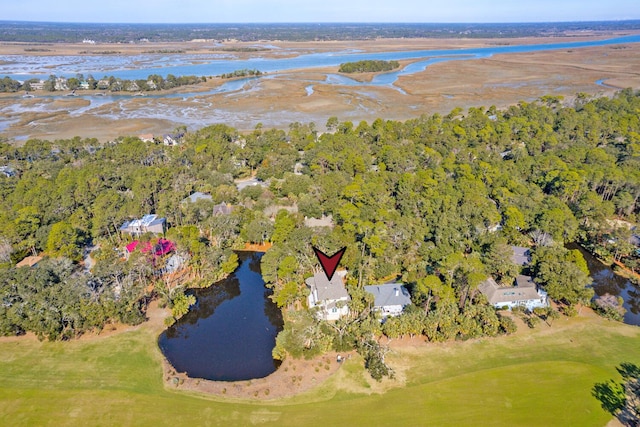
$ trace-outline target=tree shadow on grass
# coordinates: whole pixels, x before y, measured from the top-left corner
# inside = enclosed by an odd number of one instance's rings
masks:
[[[624,407],[625,401],[625,393],[623,385],[612,380],[606,381],[608,382],[596,383],[592,389],[592,395],[600,402],[603,409],[613,415],[616,415]]]
[[[623,425],[633,427],[640,426],[640,366],[630,363],[622,363],[616,369],[622,378],[623,382],[617,382],[612,379],[605,382],[596,383],[592,389],[592,394],[600,403],[603,409],[615,416]]]

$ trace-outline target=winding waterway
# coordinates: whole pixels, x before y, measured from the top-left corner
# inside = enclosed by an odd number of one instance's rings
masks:
[[[275,371],[278,365],[272,357],[276,334],[282,329],[283,322],[280,310],[269,298],[271,291],[265,288],[260,271],[261,253],[241,252],[239,268],[226,279],[207,288],[193,291],[197,301],[195,306],[183,317],[161,334],[158,340],[159,347],[172,365],[179,372],[186,372],[190,377],[221,381],[238,381],[264,377]]]
[[[37,114],[59,112],[74,118],[83,115],[95,115],[109,120],[143,119],[164,120],[197,128],[215,122],[223,122],[246,129],[253,128],[257,122],[273,126],[283,126],[294,121],[309,122],[309,113],[292,108],[286,111],[251,111],[239,116],[236,110],[229,108],[238,96],[262,91],[265,83],[271,79],[294,80],[301,78],[294,70],[337,66],[341,63],[369,59],[411,61],[402,69],[375,75],[371,81],[361,82],[341,74],[327,73],[303,80],[307,97],[313,98],[321,85],[357,87],[356,95],[368,101],[370,105],[354,104],[353,109],[356,118],[375,114],[370,108],[381,100],[367,88],[388,88],[404,95],[408,94],[397,84],[398,78],[421,72],[431,65],[442,62],[471,60],[490,57],[497,54],[524,53],[632,43],[640,43],[640,35],[576,42],[548,43],[455,49],[377,52],[372,53],[350,50],[305,54],[300,54],[290,49],[280,49],[274,57],[257,57],[241,60],[230,54],[177,54],[41,56],[17,55],[0,55],[0,76],[7,76],[20,80],[32,78],[48,78],[50,74],[68,77],[81,73],[99,78],[108,75],[125,79],[146,79],[150,74],[212,76],[244,69],[258,69],[268,74],[263,76],[231,80],[206,91],[193,91],[185,87],[178,93],[147,93],[139,98],[130,93],[106,93],[102,96],[77,92],[77,98],[89,103],[79,107],[73,106],[66,93],[37,91],[34,99],[22,99],[22,93],[4,97],[5,102],[0,105],[0,131],[5,131],[20,121],[23,113]],[[34,128],[35,123],[30,123],[13,136],[17,139],[26,139]],[[602,78],[594,83],[609,88]],[[408,106],[412,109],[418,108],[418,104]]]
[[[127,56],[56,56],[0,55],[0,74],[19,79],[38,77],[47,78],[52,73],[62,76],[71,77],[77,73],[92,74],[96,77],[100,77],[106,72],[115,77],[126,79],[142,79],[151,74],[158,74],[165,77],[169,74],[180,75],[213,76],[242,69],[259,69],[264,72],[284,71],[298,69],[336,66],[342,63],[369,59],[376,60],[421,60],[402,70],[385,74],[378,78],[377,84],[388,84],[396,79],[399,74],[408,74],[421,71],[430,64],[443,61],[475,59],[500,54],[523,53],[640,42],[640,35],[633,35],[608,39],[558,43],[481,47],[473,48],[434,50],[399,51],[367,53],[348,51],[306,54],[285,58],[269,58],[259,57],[243,60],[235,59],[217,54],[192,56],[183,54],[163,55],[144,55],[134,58]]]

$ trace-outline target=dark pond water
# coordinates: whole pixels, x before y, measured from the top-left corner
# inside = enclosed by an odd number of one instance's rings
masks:
[[[567,249],[578,249],[583,255],[586,261],[594,282],[592,287],[598,297],[607,293],[616,296],[621,296],[624,300],[624,306],[627,310],[624,317],[624,323],[636,325],[640,325],[640,288],[636,287],[630,280],[616,274],[611,268],[604,264],[579,245],[574,243],[567,245]]]
[[[207,288],[193,291],[198,301],[186,315],[160,335],[158,342],[161,350],[178,372],[185,372],[191,377],[222,381],[236,381],[264,377],[275,371],[278,365],[272,358],[272,350],[275,345],[275,337],[282,328],[283,322],[280,310],[276,306],[268,297],[272,292],[265,287],[261,276],[260,265],[261,253],[241,252],[239,268],[226,279]]]

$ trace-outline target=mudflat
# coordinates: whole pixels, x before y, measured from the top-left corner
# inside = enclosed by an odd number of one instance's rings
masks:
[[[328,74],[338,74],[338,67],[310,68],[271,73],[264,77],[250,80],[238,91],[209,93],[229,80],[214,78],[196,86],[182,86],[172,92],[184,93],[184,97],[127,96],[113,99],[107,96],[97,104],[88,105],[82,97],[66,100],[46,97],[47,93],[35,91],[36,98],[22,98],[20,94],[3,94],[0,98],[0,111],[4,117],[0,133],[19,143],[29,138],[57,139],[78,136],[94,137],[106,141],[120,136],[144,133],[160,134],[169,132],[177,125],[187,125],[190,130],[216,123],[224,123],[242,130],[252,130],[259,122],[268,127],[287,128],[291,122],[315,122],[320,130],[331,115],[357,123],[362,120],[371,121],[379,118],[404,120],[426,114],[447,113],[456,107],[489,106],[506,107],[522,101],[531,102],[545,95],[563,96],[568,102],[579,92],[595,96],[610,95],[623,88],[640,89],[640,43],[623,44],[523,53],[497,54],[487,58],[445,62],[429,65],[424,71],[400,76],[393,86],[366,85],[374,74],[349,74],[348,78],[365,84],[349,85],[326,81]],[[352,50],[371,52],[467,48],[593,40],[629,34],[620,32],[567,34],[563,37],[492,39],[386,39],[359,41],[293,42],[268,41],[257,43],[224,42],[150,43],[129,45],[43,44],[0,43],[0,55],[74,55],[110,53],[104,55],[153,55],[157,52],[170,52],[174,55],[207,54],[227,54],[239,59],[283,57],[303,54]],[[400,60],[402,68],[417,61]]]

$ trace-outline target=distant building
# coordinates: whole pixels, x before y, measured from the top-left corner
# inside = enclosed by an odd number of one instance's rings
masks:
[[[150,143],[154,142],[154,135],[152,134],[140,134],[142,135],[138,135],[138,137],[141,141]]]
[[[331,215],[327,216],[323,215],[320,219],[314,218],[309,218],[305,216],[304,221],[304,226],[311,228],[330,227],[334,227],[333,219]]]
[[[186,263],[188,259],[186,257],[176,253],[173,253],[167,260],[164,270],[165,273],[173,273],[179,270]]]
[[[269,186],[269,182],[262,181],[257,179],[258,178],[250,178],[252,179],[244,180],[236,180],[235,183],[238,190],[239,191],[240,191],[245,188],[251,186],[256,186],[267,187]]]
[[[222,202],[222,203],[215,205],[214,205],[212,214],[215,216],[218,215],[229,215],[231,214],[233,210],[233,206],[229,204]]]
[[[531,261],[531,253],[530,248],[525,247],[511,246],[513,252],[511,260],[517,265],[522,266],[528,265]]]
[[[135,81],[129,81],[125,90],[133,92],[138,91],[141,89]]]
[[[108,79],[100,79],[97,83],[97,89],[102,90],[104,90],[109,89],[110,85],[110,84]]]
[[[308,305],[310,309],[317,308],[317,316],[325,320],[337,320],[341,317],[348,315],[349,311],[347,304],[350,299],[344,284],[345,270],[336,271],[330,282],[325,273],[321,271],[306,279],[305,282],[310,290],[310,294],[308,298]]]
[[[193,194],[182,200],[181,204],[191,203],[195,203],[200,200],[205,200],[212,201],[212,197],[210,194],[206,193],[198,192],[194,192]]]
[[[364,286],[365,291],[373,295],[374,297],[374,309],[382,314],[383,318],[390,316],[396,316],[400,315],[405,307],[411,304],[410,296],[405,286],[400,283],[389,283],[381,285]]]
[[[40,256],[28,256],[16,264],[16,268],[27,267],[33,267],[44,258]]]
[[[55,90],[60,91],[64,90],[68,90],[67,82],[65,78],[61,77],[57,77],[55,81]]]
[[[486,297],[490,304],[499,309],[506,307],[509,309],[519,306],[523,307],[531,311],[537,307],[547,307],[549,303],[546,292],[538,287],[530,276],[518,275],[515,281],[516,286],[510,287],[500,287],[491,276],[480,284],[478,288],[482,294]]]
[[[130,234],[136,236],[146,233],[163,234],[166,232],[166,218],[159,218],[155,215],[151,214],[152,215],[144,215],[141,219],[137,219],[130,221],[126,221],[120,228],[121,232]]]
[[[0,166],[0,174],[1,174],[8,178],[13,177],[17,174],[16,173],[14,169],[10,166],[6,165],[7,166]]]
[[[181,140],[184,136],[184,133],[179,133],[175,134],[167,134],[163,136],[163,144],[169,146],[174,146],[179,144]]]
[[[40,80],[36,82],[30,82],[29,84],[31,88],[31,90],[35,91],[36,90],[43,90],[44,88],[45,82],[44,80]]]

